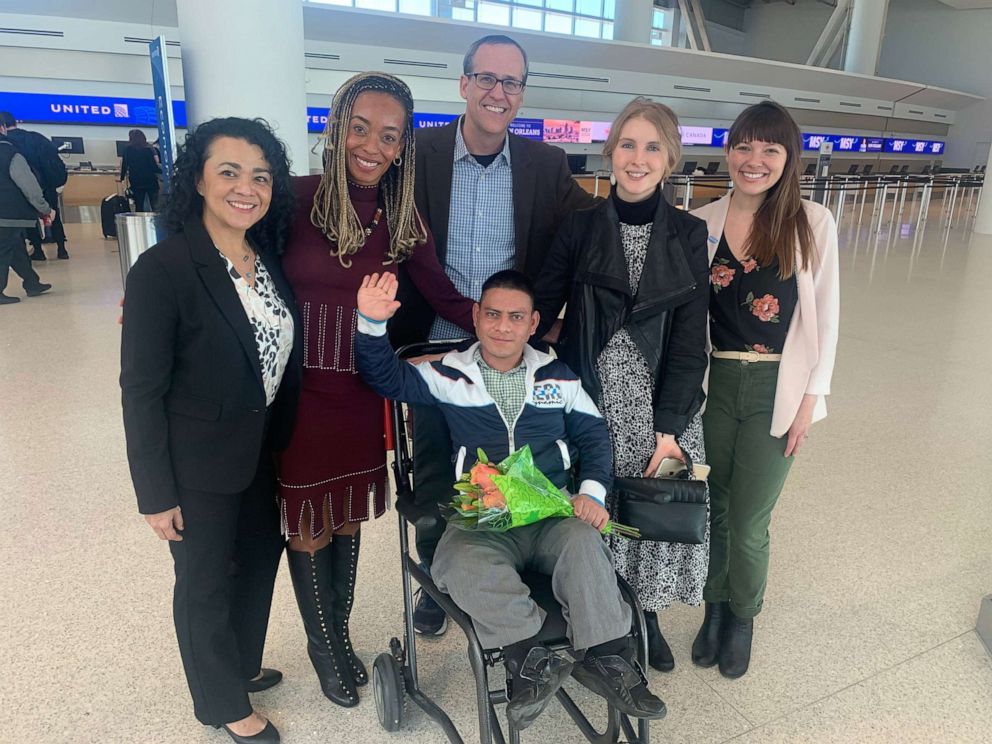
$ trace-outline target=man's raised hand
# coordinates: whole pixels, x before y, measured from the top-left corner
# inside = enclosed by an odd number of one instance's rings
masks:
[[[370,320],[378,322],[385,322],[395,314],[402,303],[395,300],[398,284],[396,276],[388,271],[381,274],[375,273],[370,276],[366,275],[363,279],[357,295],[357,308],[359,313]]]

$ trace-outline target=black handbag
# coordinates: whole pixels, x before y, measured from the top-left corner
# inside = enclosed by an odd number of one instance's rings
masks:
[[[686,455],[687,470],[678,476],[666,478],[615,478],[613,487],[618,499],[618,522],[639,529],[643,540],[689,544],[700,544],[704,541],[707,524],[706,481],[689,479],[692,468],[691,459]]]

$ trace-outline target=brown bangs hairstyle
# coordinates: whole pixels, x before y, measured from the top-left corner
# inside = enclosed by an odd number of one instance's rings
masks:
[[[785,166],[780,180],[766,192],[764,201],[755,214],[749,234],[743,248],[744,254],[753,257],[760,266],[769,266],[775,258],[779,260],[779,278],[786,279],[794,275],[798,268],[805,270],[809,269],[815,250],[815,241],[802,201],[800,189],[800,175],[802,144],[802,135],[794,120],[784,107],[772,101],[764,101],[746,109],[736,118],[729,131],[727,141],[727,152],[740,144],[755,141],[775,143],[784,147],[787,155]],[[801,266],[796,267],[796,243],[798,239]]]
[[[671,108],[643,96],[638,96],[628,103],[613,122],[607,139],[603,147],[603,155],[610,159],[619,143],[621,129],[630,119],[643,118],[655,127],[667,156],[667,167],[662,181],[667,178],[681,158],[681,140],[677,116]]]
[[[366,72],[355,75],[344,83],[335,94],[323,135],[325,168],[314,198],[311,221],[331,242],[330,253],[336,256],[345,268],[352,266],[350,256],[356,254],[365,244],[364,228],[349,198],[345,145],[354,103],[362,92],[381,92],[391,96],[401,104],[405,112],[403,143],[399,156],[383,175],[380,186],[390,237],[387,263],[398,263],[408,258],[416,246],[426,243],[427,231],[414,202],[415,141],[413,133],[413,99],[409,87],[400,79],[383,72]]]

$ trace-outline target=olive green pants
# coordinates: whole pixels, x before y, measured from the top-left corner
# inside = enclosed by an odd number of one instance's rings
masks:
[[[766,586],[769,558],[769,526],[772,513],[794,458],[784,456],[787,437],[775,438],[769,435],[779,363],[711,359],[708,395],[703,421],[705,447],[711,469],[709,479],[711,510],[710,562],[703,598],[708,602],[729,601],[734,615],[750,619],[760,613]]]

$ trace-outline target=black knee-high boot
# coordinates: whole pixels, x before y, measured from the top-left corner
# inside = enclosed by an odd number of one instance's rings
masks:
[[[299,608],[306,632],[308,654],[320,681],[323,693],[333,702],[344,707],[353,707],[359,704],[359,697],[350,672],[347,657],[340,639],[335,631],[332,618],[333,608],[332,568],[331,547],[327,546],[317,551],[312,555],[308,552],[287,550],[290,572]]]
[[[360,544],[360,531],[352,535],[334,535],[330,545],[333,565],[332,584],[334,592],[333,605],[333,625],[336,634],[341,641],[345,656],[346,664],[357,687],[368,683],[368,671],[353,649],[349,633],[349,621],[353,603]]]

